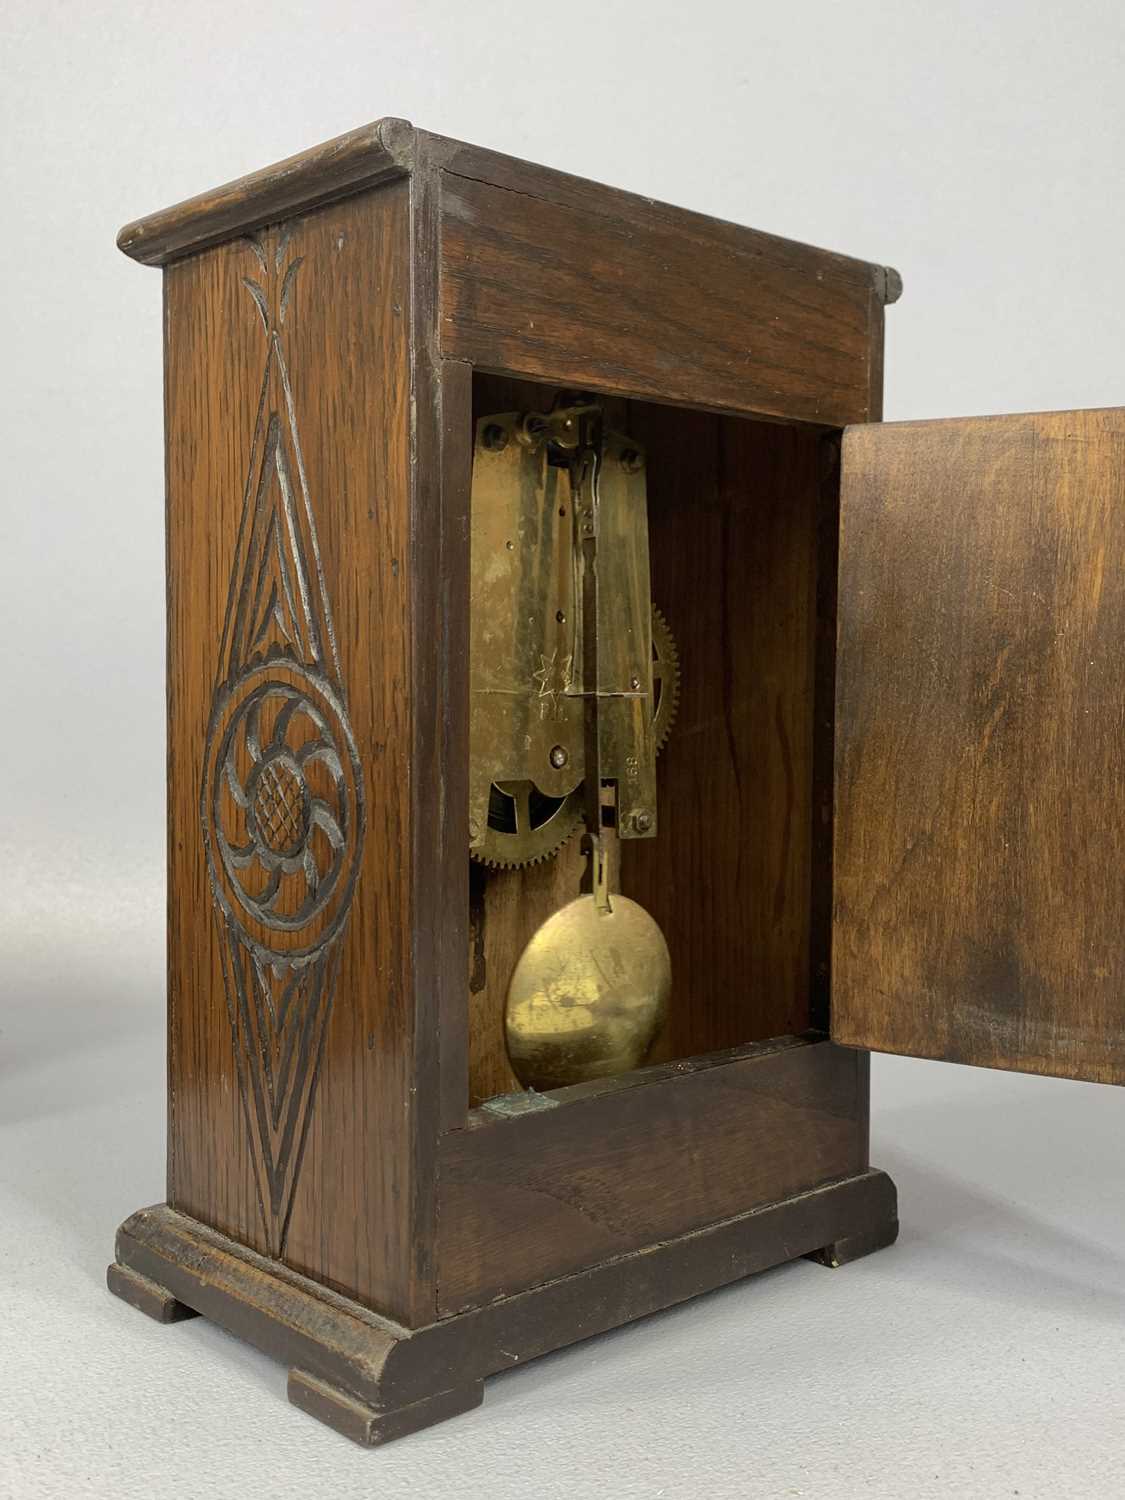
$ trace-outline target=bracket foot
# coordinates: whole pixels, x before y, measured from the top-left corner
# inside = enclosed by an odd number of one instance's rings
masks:
[[[477,1380],[394,1409],[380,1411],[327,1382],[298,1369],[290,1369],[288,1383],[288,1398],[292,1404],[359,1444],[371,1447],[405,1436],[479,1406],[483,1399],[484,1380]]]
[[[107,1267],[107,1286],[112,1293],[157,1322],[168,1324],[197,1316],[195,1311],[177,1299],[174,1294],[151,1279],[115,1262]]]
[[[896,1218],[889,1222],[858,1234],[836,1240],[805,1257],[811,1261],[835,1269],[894,1243],[898,1235],[899,1224]]]

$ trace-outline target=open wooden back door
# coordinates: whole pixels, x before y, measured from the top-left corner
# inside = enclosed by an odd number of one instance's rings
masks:
[[[1125,1077],[1125,409],[849,427],[843,443],[836,715],[832,1036],[841,1043],[887,1052],[1114,1083]]]

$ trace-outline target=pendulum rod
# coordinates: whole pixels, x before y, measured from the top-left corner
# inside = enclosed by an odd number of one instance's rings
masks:
[[[584,814],[586,825],[584,846],[588,861],[581,885],[582,892],[593,894],[599,910],[610,910],[605,849],[602,834],[600,699],[598,609],[598,586],[599,485],[603,455],[602,412],[597,408],[582,415],[580,440],[571,466],[581,569],[582,660],[584,752]]]

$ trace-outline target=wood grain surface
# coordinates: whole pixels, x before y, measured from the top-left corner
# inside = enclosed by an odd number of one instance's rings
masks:
[[[416,1170],[417,1111],[434,1101],[417,1093],[412,948],[411,770],[418,706],[409,692],[411,569],[409,189],[401,181],[292,223],[285,255],[300,260],[281,333],[309,500],[316,519],[324,584],[335,620],[339,673],[365,782],[366,834],[351,912],[339,943],[334,998],[321,1051],[310,1060],[316,1085],[284,1249],[287,1263],[403,1319],[432,1303],[418,1265],[418,1220],[430,1177]],[[166,269],[166,370],[169,603],[169,839],[170,1203],[258,1249],[272,1247],[253,1167],[258,1125],[236,1062],[224,985],[225,942],[213,905],[199,811],[210,704],[223,668],[224,619],[248,481],[267,344],[258,308],[245,283],[263,273],[251,243],[244,238],[175,264]],[[267,241],[267,262],[281,240]]]
[[[734,253],[754,254],[799,274],[846,281],[871,289],[883,304],[894,303],[902,294],[902,278],[894,268],[803,243],[666,203],[639,193],[576,176],[571,173],[430,132],[418,131],[416,136],[425,143],[427,156],[436,168],[458,178],[487,182],[513,194],[550,199],[569,209],[590,217],[608,216],[633,226],[639,234],[656,227],[689,240],[702,236],[710,243]]]
[[[1125,626],[1125,410],[1110,409],[855,428],[844,438],[838,660],[833,1036],[853,1046],[1118,1084],[1125,1081],[1125,719],[1122,700],[1122,648]]]
[[[636,1086],[578,1091],[556,1107],[505,1121],[477,1111],[468,1129],[443,1137],[439,1157],[439,1311],[442,1316],[503,1296],[867,1168],[866,1060],[824,1042],[786,1042],[724,1058],[717,1066],[657,1069],[634,1075]]]
[[[666,1033],[653,1049],[653,1059],[689,1056],[807,1029],[810,1022],[811,912],[815,883],[828,874],[812,864],[817,638],[818,528],[821,509],[821,435],[814,430],[631,403],[630,432],[646,446],[653,595],[677,641],[682,679],[676,723],[658,761],[659,836],[622,844],[622,888],[651,912],[666,935],[673,963],[673,994]]]
[[[442,180],[442,340],[444,353],[488,369],[626,395],[836,425],[878,417],[871,392],[880,383],[871,352],[881,336],[882,299],[874,287],[872,267],[842,269],[830,256],[696,216],[676,213],[629,197],[622,204],[607,190],[576,205],[553,192],[553,173],[532,193],[444,172]]]

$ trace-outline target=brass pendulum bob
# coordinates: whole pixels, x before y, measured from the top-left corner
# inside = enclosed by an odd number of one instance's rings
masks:
[[[540,1091],[632,1070],[642,1064],[665,1020],[671,986],[670,954],[659,925],[643,907],[627,897],[608,892],[604,841],[599,835],[586,835],[585,846],[589,862],[586,879],[593,887],[563,906],[537,930],[517,963],[509,985],[506,1013],[506,1038],[511,1067],[523,1085]]]

